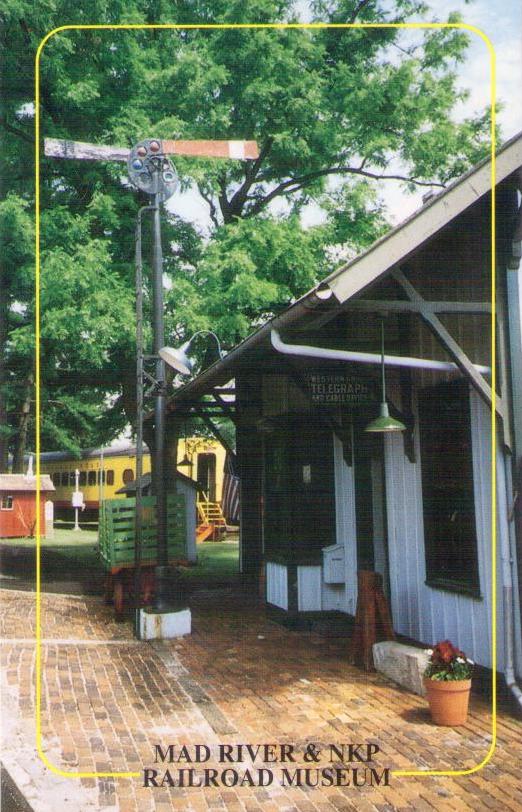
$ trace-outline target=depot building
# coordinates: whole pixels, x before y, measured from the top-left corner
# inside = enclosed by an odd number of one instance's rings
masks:
[[[222,359],[175,392],[167,407],[173,436],[187,414],[206,414],[221,407],[235,421],[241,490],[240,553],[242,574],[261,584],[267,608],[280,617],[294,620],[356,613],[358,570],[381,573],[396,633],[428,645],[448,637],[480,665],[492,668],[492,561],[496,538],[498,670],[522,676],[520,616],[520,503],[515,498],[522,445],[522,386],[520,304],[522,134],[508,142],[497,155],[493,202],[491,161],[485,160],[440,193],[433,196],[416,213],[239,344]],[[496,217],[495,243],[492,247],[492,202]]]

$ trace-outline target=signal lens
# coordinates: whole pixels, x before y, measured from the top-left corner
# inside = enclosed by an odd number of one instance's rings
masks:
[[[137,154],[142,157],[146,156],[147,154],[147,150],[145,146],[139,146],[137,149]]]
[[[150,151],[155,153],[159,152],[160,148],[160,144],[158,141],[154,140],[152,141],[151,141],[149,145]]]
[[[174,173],[170,171],[167,171],[163,173],[163,177],[165,181],[166,182],[172,182],[175,178]]]
[[[132,162],[132,168],[136,170],[138,170],[142,168],[143,166],[143,162],[138,158]]]

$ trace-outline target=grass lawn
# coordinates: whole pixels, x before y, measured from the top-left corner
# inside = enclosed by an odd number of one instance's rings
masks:
[[[98,535],[96,530],[85,530],[75,531],[71,529],[55,529],[53,539],[41,538],[41,549],[43,553],[51,552],[56,555],[56,564],[61,569],[65,569],[70,565],[74,571],[78,566],[90,569],[99,569],[101,565],[97,550]],[[36,538],[15,538],[13,539],[0,539],[0,543],[5,550],[11,548],[36,549]]]
[[[204,542],[196,545],[198,560],[197,565],[181,569],[183,579],[189,582],[197,581],[220,582],[234,579],[238,576],[239,568],[239,543],[235,541],[227,541],[225,542]]]
[[[98,535],[96,530],[85,530],[75,531],[71,529],[55,528],[53,539],[41,538],[41,545],[45,574],[49,577],[70,572],[102,571],[103,566],[97,552]],[[198,560],[197,565],[180,568],[180,573],[186,582],[192,584],[203,582],[217,583],[233,580],[238,576],[239,544],[238,541],[204,542],[196,546]],[[34,538],[0,539],[1,547],[7,552],[9,547],[35,550],[36,542]]]

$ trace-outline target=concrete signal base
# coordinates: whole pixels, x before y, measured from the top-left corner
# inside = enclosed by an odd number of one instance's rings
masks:
[[[191,612],[189,607],[181,610],[159,613],[153,612],[147,609],[140,609],[140,638],[143,640],[156,640],[169,639],[183,636],[191,633]]]

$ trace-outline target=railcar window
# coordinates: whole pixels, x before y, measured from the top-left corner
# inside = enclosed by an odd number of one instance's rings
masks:
[[[52,472],[51,477],[52,481],[55,486],[60,486],[61,478],[61,473],[59,472]]]
[[[9,495],[4,495],[6,496],[2,496],[1,503],[1,509],[4,510],[13,510],[13,496]]]
[[[88,472],[88,485],[91,486],[97,485],[96,484],[97,472],[93,470],[92,470]]]
[[[101,470],[99,471],[98,472],[98,483],[101,484],[105,484],[106,474],[105,470]]]
[[[112,486],[114,483],[114,470],[110,469],[106,472],[106,481],[107,485]]]
[[[134,480],[134,473],[132,469],[128,468],[126,468],[123,472],[122,477],[123,483],[126,484]]]
[[[84,486],[86,485],[87,477],[87,472],[85,471],[81,471],[80,474],[79,480],[79,484],[80,486]]]
[[[61,486],[67,486],[69,483],[69,472],[62,472],[61,475]]]

